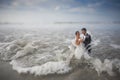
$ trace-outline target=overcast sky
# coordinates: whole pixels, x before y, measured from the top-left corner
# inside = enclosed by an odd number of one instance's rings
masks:
[[[0,0],[0,21],[5,22],[38,22],[61,21],[120,21],[120,0]]]

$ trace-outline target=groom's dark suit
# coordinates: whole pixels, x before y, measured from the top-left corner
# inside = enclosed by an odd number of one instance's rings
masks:
[[[91,37],[87,32],[85,35],[85,38],[83,42],[85,46],[88,51],[88,53],[91,53],[91,49],[90,46],[91,48],[90,42],[91,44]]]

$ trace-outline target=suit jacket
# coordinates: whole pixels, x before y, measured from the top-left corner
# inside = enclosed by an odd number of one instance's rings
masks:
[[[86,48],[91,42],[91,36],[87,33],[85,36],[85,38],[83,42]]]

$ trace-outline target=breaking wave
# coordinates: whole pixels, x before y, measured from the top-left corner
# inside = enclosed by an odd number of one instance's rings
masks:
[[[16,70],[20,73],[28,73],[28,72],[32,74],[39,75],[46,75],[52,73],[65,73],[70,71],[71,69],[71,67],[69,67],[69,62],[67,62],[67,54],[63,54],[59,52],[62,52],[62,50],[58,50],[59,47],[54,47],[50,49],[56,50],[54,51],[53,51],[49,49],[46,48],[50,48],[49,47],[50,46],[45,43],[42,43],[42,42],[38,40],[38,41],[27,42],[26,40],[17,40],[9,43],[1,43],[0,45],[1,47],[0,52],[2,57],[0,57],[4,60],[11,60],[10,64],[12,65],[14,70]],[[49,51],[46,51],[47,50]]]

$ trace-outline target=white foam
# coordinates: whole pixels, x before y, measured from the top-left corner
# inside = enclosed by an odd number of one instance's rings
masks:
[[[24,47],[23,48],[23,49],[16,52],[16,53],[12,58],[12,59],[16,59],[20,57],[24,56],[31,53],[34,53],[37,47],[35,45],[35,47],[31,45],[33,44],[28,43],[30,44],[28,44]]]
[[[110,46],[116,49],[120,49],[120,45],[114,44],[110,44]]]
[[[114,74],[113,70],[112,72],[113,66],[112,65],[112,61],[111,61],[107,59],[106,58],[102,64],[101,60],[96,58],[95,60],[94,57],[91,61],[91,62],[93,65],[99,76],[100,76],[100,74],[104,71],[105,71],[111,76],[115,75]]]
[[[100,40],[98,38],[97,40],[93,40],[91,44],[93,48],[94,47],[95,47],[100,44]]]
[[[14,60],[9,63],[12,65],[13,65],[13,69],[17,71],[19,73],[28,73],[29,71],[30,74],[41,75],[53,74],[54,73],[62,74],[70,71],[71,69],[69,66],[69,64],[63,61],[55,62],[48,62],[40,66],[36,66],[24,68],[17,65],[19,64]]]

